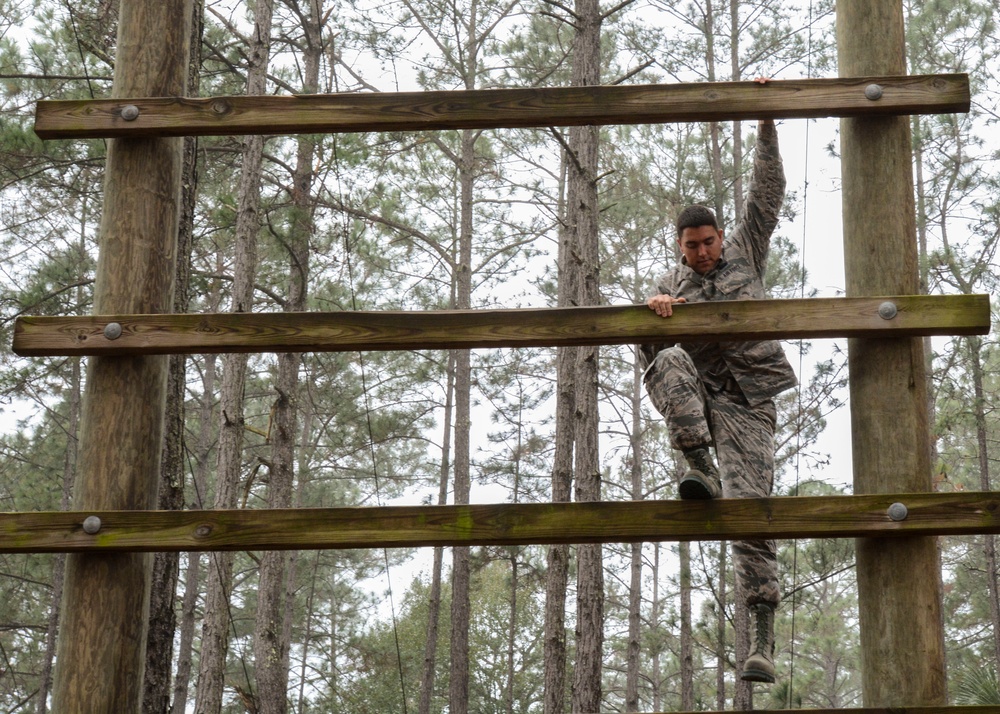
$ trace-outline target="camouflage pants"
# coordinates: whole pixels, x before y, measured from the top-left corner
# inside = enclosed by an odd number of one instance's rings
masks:
[[[666,419],[672,447],[681,450],[714,444],[721,477],[724,498],[749,498],[770,496],[773,488],[774,436],[776,413],[772,400],[751,407],[739,390],[712,392],[705,387],[690,356],[680,347],[672,347],[659,352],[645,376],[645,387],[654,405]],[[777,605],[780,601],[780,590],[777,578],[776,546],[774,540],[749,540],[733,542],[735,566],[748,606],[762,602]]]

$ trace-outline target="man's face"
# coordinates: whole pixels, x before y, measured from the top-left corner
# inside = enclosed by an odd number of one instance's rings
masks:
[[[703,275],[711,271],[716,265],[721,257],[723,238],[722,231],[709,225],[695,227],[688,227],[683,230],[678,240],[681,251],[689,266],[697,273]]]

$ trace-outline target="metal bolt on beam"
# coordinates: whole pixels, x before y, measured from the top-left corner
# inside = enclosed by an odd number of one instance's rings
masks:
[[[903,503],[895,502],[888,508],[888,515],[891,520],[897,522],[905,520],[908,515],[908,509]]]
[[[886,301],[881,303],[878,309],[878,313],[880,317],[886,320],[892,320],[898,313],[897,306],[892,301]]]
[[[135,105],[130,104],[123,107],[121,111],[121,118],[126,121],[133,121],[138,118],[140,113],[139,108]]]
[[[864,93],[866,98],[872,101],[875,101],[879,99],[883,96],[883,88],[877,84],[869,84],[865,89]]]
[[[96,516],[88,516],[83,522],[82,527],[85,533],[92,535],[96,534],[101,530],[102,524],[100,518]]]
[[[122,327],[120,323],[114,322],[110,322],[104,328],[103,333],[106,339],[111,340],[116,340],[122,335]]]

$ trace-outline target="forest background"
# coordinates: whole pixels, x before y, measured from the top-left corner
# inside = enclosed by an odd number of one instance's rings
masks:
[[[856,588],[851,540],[801,540],[779,544],[785,601],[778,621],[778,684],[753,691],[732,676],[744,639],[725,543],[156,555],[144,712],[535,712],[860,706]],[[642,302],[656,274],[675,260],[672,218],[688,202],[708,203],[730,226],[739,213],[756,127],[740,122],[591,128],[187,139],[176,309],[180,312],[528,307]],[[632,347],[172,358],[160,501],[161,508],[337,506],[378,504],[672,498],[679,463],[644,395]],[[325,0],[197,0],[189,95],[386,91],[838,76],[830,0],[635,0],[613,3],[510,0],[344,2]],[[31,131],[35,101],[108,96],[115,59],[117,3],[112,0],[0,0],[0,356],[0,510],[63,510],[70,506],[86,364],[75,358],[18,359],[9,350],[14,317],[89,314],[101,216],[104,140],[40,142]],[[997,151],[1000,51],[997,0],[905,1],[909,73],[969,72],[974,102],[969,114],[911,118],[922,289],[929,293],[996,293],[1000,168]],[[837,120],[787,121],[778,126],[790,189],[771,253],[767,288],[775,298],[843,294]],[[927,341],[936,488],[990,490],[997,457],[997,345],[993,336]],[[851,488],[844,343],[785,344],[802,386],[779,400],[777,495],[849,493]],[[63,556],[1,555],[0,560],[0,710],[47,712],[61,601]],[[999,703],[1000,610],[994,537],[941,538],[950,691],[956,703]]]

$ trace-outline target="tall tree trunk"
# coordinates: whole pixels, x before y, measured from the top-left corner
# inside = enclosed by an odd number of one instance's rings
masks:
[[[513,546],[508,549],[511,568],[511,573],[509,603],[509,613],[507,639],[507,664],[506,683],[504,695],[504,711],[508,714],[514,714],[515,666],[518,601],[519,573],[518,560],[519,550],[518,546]],[[522,452],[523,418],[523,400],[519,400],[518,405],[517,430],[517,442],[514,460],[513,489],[513,503],[517,504],[519,500],[521,458]]]
[[[717,599],[716,638],[716,708],[721,711],[726,708],[726,673],[728,666],[726,650],[726,622],[727,580],[726,576],[727,564],[727,552],[728,544],[722,540],[719,545],[719,550],[717,576]]]
[[[692,587],[690,542],[682,541],[679,545],[680,611],[680,665],[681,687],[681,709],[685,711],[692,711],[694,707],[694,679],[692,613],[691,593]]]
[[[991,491],[992,487],[989,460],[989,450],[984,383],[984,373],[982,361],[982,340],[978,337],[970,337],[965,340],[973,380],[974,396],[974,412],[978,452],[978,464],[980,479],[980,490]],[[998,595],[996,537],[990,534],[983,535],[987,583],[992,628],[993,632],[994,666],[1000,672],[1000,595]]]
[[[650,627],[654,632],[659,632],[662,608],[659,590],[661,544],[657,542],[653,544],[654,552],[652,571],[651,576],[652,584]],[[654,650],[651,664],[652,672],[652,711],[662,711],[662,687],[661,646],[656,646]]]
[[[185,577],[185,588],[181,608],[176,674],[172,690],[173,701],[170,710],[171,714],[184,714],[187,709],[187,701],[192,665],[192,656],[197,604],[201,575],[201,559],[199,553],[189,553],[189,559]]]
[[[733,123],[733,164],[735,168],[733,186],[734,208],[734,219],[742,215],[743,202],[744,198],[742,165],[743,161],[742,122],[736,119]],[[740,36],[739,9],[739,0],[730,0],[730,57],[731,81],[738,81],[742,78],[739,59]]]
[[[628,617],[628,630],[626,658],[625,712],[639,712],[639,698],[641,611],[642,543],[633,543],[630,547],[630,575]]]
[[[735,632],[735,659],[738,670],[749,655],[750,645],[750,616],[748,608],[745,606],[746,596],[739,578],[734,578],[733,596],[734,606],[733,624]],[[735,683],[733,709],[739,711],[753,710],[753,691],[751,683],[738,678]]]
[[[286,620],[293,609],[293,602],[287,598],[292,554],[284,551],[267,551],[262,555],[259,573],[258,605],[254,637],[254,649],[258,707],[260,714],[284,714],[287,710],[287,697],[290,642],[286,636]],[[298,434],[298,397],[301,356],[296,352],[279,353],[277,360],[277,396],[273,408],[271,463],[268,502],[269,508],[288,508],[292,506],[296,438]],[[289,284],[285,310],[290,313],[305,310],[309,271],[309,243],[314,232],[312,191],[315,142],[311,134],[299,135],[292,181],[292,219],[285,246],[289,254]],[[320,60],[322,52],[322,0],[310,0],[307,12],[302,14],[304,37],[303,63],[304,69],[302,94],[312,94],[318,90]]]
[[[181,554],[174,552],[154,554],[144,679],[143,714],[168,714],[171,698],[171,673],[173,658],[173,644],[177,621],[175,604]],[[157,508],[161,510],[183,510],[185,498],[184,410],[187,360],[186,355],[173,355],[169,358],[164,438]],[[180,213],[178,231],[174,305],[174,313],[189,312],[191,264],[198,177],[197,166],[197,138],[188,136],[183,142],[183,156]],[[202,0],[192,0],[191,37],[191,57],[188,68],[187,96],[198,96],[200,87],[201,45],[204,9]]]
[[[580,275],[578,301],[582,305],[600,304],[597,177],[599,132],[595,126],[570,128],[569,144],[574,160],[571,164],[568,209]],[[595,712],[601,709],[603,648],[603,613],[604,591],[602,548],[600,544],[578,545],[577,642],[572,704],[574,712]],[[577,355],[575,453],[576,495],[577,501],[599,501],[601,497],[601,478],[598,441],[598,347],[580,347]],[[602,18],[597,0],[576,0],[577,31],[573,52],[573,86],[587,86],[600,84],[600,32]]]
[[[173,659],[173,640],[176,627],[175,601],[179,568],[179,553],[155,553],[153,564],[149,626],[147,634],[143,702],[142,709],[145,714],[166,714],[170,703],[171,663]],[[172,355],[169,359],[164,439],[158,499],[158,509],[163,510],[182,510],[184,506],[184,402],[186,383],[186,355]],[[190,242],[191,232],[182,226],[179,238],[179,247],[178,260],[178,296],[187,294],[190,263]],[[175,313],[187,312],[187,303],[180,307],[175,298]],[[188,206],[184,204],[182,216],[184,220],[193,219],[193,215],[185,213]],[[185,145],[185,163],[190,156]],[[184,167],[186,179],[191,176]]]
[[[299,559],[312,561],[308,595],[305,604],[306,619],[300,640],[301,646],[300,672],[296,711],[304,712],[306,678],[313,635],[315,592],[320,553],[314,552],[305,557],[297,552],[289,564],[290,573],[287,579],[289,589],[285,599],[290,603],[295,595],[298,585]],[[314,394],[311,387],[311,382],[307,379],[304,386],[305,393],[301,409],[302,419],[301,447],[297,453],[299,486],[295,494],[295,507],[301,508],[304,501],[303,495],[310,490],[311,474],[311,464],[316,446],[313,440],[316,419],[314,405]],[[294,610],[290,607],[285,617],[285,641],[291,642]],[[310,373],[309,356],[303,356],[304,370],[307,375]],[[304,563],[302,567],[303,572],[307,566]]]
[[[547,556],[543,657],[543,714],[562,714],[565,709],[567,647],[565,615],[569,568],[570,549],[566,544],[549,546]],[[577,347],[561,347],[556,351],[556,409],[555,444],[552,469],[551,496],[553,502],[569,502],[571,497],[574,439]],[[560,204],[557,211],[562,223],[559,230],[557,303],[559,307],[573,306],[576,302],[578,278],[572,265],[574,249],[572,245],[573,235],[568,224],[565,196],[569,166],[569,158],[564,152],[560,174]]]
[[[329,687],[331,692],[338,692],[340,688],[339,667],[337,663],[338,655],[339,635],[338,631],[339,625],[339,611],[336,602],[331,602],[329,607],[330,617],[329,633],[330,631],[329,642],[328,675],[330,684]],[[331,585],[336,586],[336,578]],[[335,593],[335,587],[331,590]]]
[[[187,711],[188,695],[193,659],[193,648],[201,574],[201,553],[188,553],[188,567],[185,578],[185,590],[182,601],[180,631],[177,652],[177,663],[173,689],[173,701],[170,714],[183,714]],[[202,394],[199,412],[199,431],[197,441],[193,448],[195,462],[192,478],[195,494],[191,507],[199,509],[204,506],[202,500],[205,494],[214,434],[215,413],[214,413],[217,355],[206,355],[202,375]],[[221,295],[216,286],[209,302],[209,311],[217,311]]]
[[[911,125],[913,152],[917,247],[918,255],[918,293],[924,295],[930,294],[928,249],[928,239],[927,194],[924,175],[924,152],[923,121],[920,115],[910,117]],[[928,424],[935,424],[936,411],[933,362],[934,358],[934,350],[931,336],[923,337],[927,391]],[[932,432],[929,439],[930,462],[934,470],[938,468],[939,460],[938,445],[936,434]],[[906,3],[907,23],[912,22],[913,3]],[[910,65],[914,64],[911,58]]]
[[[449,694],[449,713],[454,714],[468,714],[469,670],[470,587],[471,583],[469,547],[454,547],[453,554],[450,657],[451,671]],[[462,130],[458,160],[459,180],[459,238],[456,287],[457,308],[470,310],[472,299],[472,254],[474,194],[476,171],[476,144],[479,133],[472,130]],[[471,452],[470,448],[472,375],[470,350],[456,352],[455,447],[454,504],[469,504],[471,488]],[[478,81],[479,53],[483,39],[479,34],[479,6],[474,0],[464,13],[465,49],[464,63],[460,67],[466,91],[475,89]]]
[[[466,714],[468,710],[469,668],[470,579],[470,547],[454,547],[453,554],[450,655],[451,659],[451,672],[449,696],[449,711],[455,714]],[[473,202],[476,131],[463,130],[461,136],[459,175],[460,187],[460,212],[459,255],[457,277],[457,308],[471,309],[472,277],[471,263],[472,259]],[[467,349],[456,352],[455,447],[455,504],[468,504],[471,490],[471,463],[470,440],[471,418],[471,354]],[[469,27],[475,27],[475,16],[469,19]]]
[[[718,122],[709,122],[710,152],[710,164],[713,180],[713,208],[719,222],[723,222],[725,214],[725,200],[724,177],[721,159],[722,151],[721,129]],[[705,56],[707,81],[712,82],[717,80],[715,57],[715,16],[713,0],[706,0],[704,7],[704,23],[702,28],[705,39]]]
[[[468,699],[470,670],[469,659],[470,587],[471,576],[470,551],[468,546],[453,547],[450,654],[449,711],[458,714],[466,714],[468,710]],[[471,380],[470,356],[467,351],[461,351],[457,356],[456,364],[455,485],[455,504],[468,504],[470,496],[469,435],[471,421],[469,416]]]
[[[510,612],[508,624],[507,643],[507,664],[506,683],[504,697],[505,702],[504,711],[508,714],[514,714],[514,701],[516,665],[515,667],[518,598],[519,577],[518,556],[519,550],[517,546],[511,546],[510,553],[511,575],[509,605]]]
[[[430,714],[436,671],[436,658],[440,618],[443,560],[443,548],[435,547],[433,555],[432,578],[428,603],[428,617],[424,653],[418,714]],[[446,370],[445,405],[443,420],[442,450],[439,482],[438,505],[446,505],[451,464],[451,429],[454,395],[455,363],[456,353],[450,350],[447,354]]]
[[[52,674],[59,626],[65,571],[66,554],[60,553],[55,555],[53,562],[52,589],[51,603],[46,627],[45,652],[40,678],[40,686],[35,714],[45,714],[48,710],[48,699],[52,684]],[[78,447],[82,390],[81,360],[77,358],[71,361],[68,409],[66,432],[67,436],[67,447],[64,456],[60,511],[69,510],[77,468]],[[82,200],[80,210],[80,231],[77,246],[78,258],[81,265],[87,253],[86,240],[89,215],[87,202]],[[77,288],[77,305],[86,303],[83,286]]]
[[[216,552],[209,555],[208,578],[202,636],[195,714],[217,714],[221,710],[229,627],[229,594],[232,578],[233,556],[230,552]],[[257,242],[260,225],[259,211],[261,171],[264,140],[263,136],[248,136],[244,143],[238,198],[231,312],[250,312],[253,305],[253,283],[257,260]],[[244,426],[243,396],[246,376],[247,355],[229,354],[223,358],[223,378],[220,399],[220,428],[215,509],[231,509],[236,507],[238,499]],[[247,74],[247,96],[262,95],[265,91],[274,0],[258,0],[255,6],[255,24]]]
[[[306,600],[306,619],[302,641],[302,653],[299,665],[299,687],[297,701],[297,711],[302,712],[307,711],[307,702],[305,693],[306,683],[309,667],[310,646],[313,638],[313,621],[315,613],[314,607],[318,577],[319,565],[320,561],[318,557],[313,557],[308,596]]]
[[[626,689],[625,704],[626,712],[639,712],[639,684],[641,660],[640,654],[642,587],[642,543],[632,543],[630,550],[630,575],[626,669]],[[631,497],[633,501],[643,501],[641,425],[642,369],[636,352],[633,362],[633,374],[631,398],[631,411],[632,415],[630,435],[631,461],[630,465],[631,485]]]
[[[61,609],[66,557],[62,552],[54,556],[52,580],[52,592],[45,637],[45,654],[39,679],[40,683],[36,709],[36,714],[45,714],[48,710],[48,697],[52,682],[52,670],[56,647]],[[69,509],[76,471],[80,414],[81,392],[81,359],[71,357],[71,372],[68,397],[69,401],[66,428],[67,446],[63,461],[63,474],[60,510],[65,511]],[[81,257],[84,253],[83,235],[81,230]],[[83,302],[83,296],[79,295],[79,305]],[[86,221],[85,211],[81,223]]]

